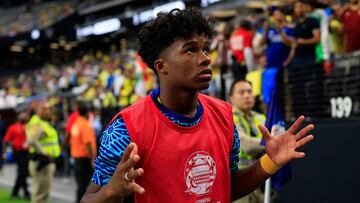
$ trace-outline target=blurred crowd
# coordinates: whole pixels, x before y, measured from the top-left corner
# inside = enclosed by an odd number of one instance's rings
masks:
[[[0,15],[0,36],[14,36],[17,34],[28,32],[36,29],[40,30],[48,27],[68,16],[75,11],[73,1],[66,1],[44,2],[46,3],[40,1],[39,3],[31,3],[24,5],[20,7],[12,8],[2,11]]]
[[[99,3],[103,3],[111,0],[80,0],[78,8],[81,9],[89,8],[89,7],[98,5]]]
[[[215,50],[212,54],[215,69],[221,74],[231,72],[234,79],[246,79],[252,82],[255,96],[268,106],[273,90],[283,91],[284,82],[288,83],[288,92],[291,96],[294,115],[307,114],[311,115],[313,109],[303,109],[304,106],[309,106],[308,102],[311,100],[311,106],[315,109],[321,109],[322,85],[323,79],[333,75],[335,57],[354,52],[360,50],[360,30],[358,26],[360,22],[360,2],[356,0],[348,0],[346,4],[332,3],[325,4],[315,0],[302,0],[279,6],[269,6],[263,14],[252,14],[242,18],[233,26],[227,22],[221,22],[217,28],[217,35],[212,46]],[[316,98],[305,98],[304,95],[315,96],[311,95],[311,91],[316,92]],[[226,90],[224,83],[220,81],[218,86],[222,91]],[[221,92],[221,98],[225,99],[226,92]]]
[[[31,187],[32,202],[46,202],[54,174],[60,175],[67,180],[74,172],[78,186],[77,203],[84,192],[92,173],[92,167],[96,154],[98,141],[103,130],[115,114],[123,108],[132,104],[156,87],[157,83],[155,75],[140,59],[136,52],[129,50],[124,54],[115,51],[110,54],[105,54],[100,51],[87,54],[72,63],[61,66],[56,66],[48,64],[41,68],[32,72],[24,73],[2,80],[0,103],[2,108],[15,109],[10,114],[18,114],[17,119],[6,119],[0,110],[1,143],[3,158],[8,161],[16,161],[18,168],[18,176],[12,192],[12,197],[19,197],[20,189],[24,189],[24,198],[30,198],[30,193],[27,187],[26,178],[29,174],[33,179]],[[87,146],[82,144],[88,139],[91,143],[91,153]]]
[[[85,54],[82,58],[77,60],[70,64],[66,64],[59,66],[48,64],[41,68],[27,73],[23,73],[10,77],[4,78],[1,85],[0,108],[13,108],[22,104],[28,104],[33,100],[44,97],[77,97],[82,100],[91,102],[97,108],[105,107],[122,108],[134,103],[139,97],[143,96],[156,85],[154,74],[146,68],[145,64],[141,61],[135,52],[129,51],[125,56],[118,52],[114,52],[110,55],[104,54],[100,51],[92,54]]]

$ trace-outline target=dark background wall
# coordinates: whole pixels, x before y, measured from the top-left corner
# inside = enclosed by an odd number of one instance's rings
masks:
[[[360,159],[359,154],[360,132],[360,121],[336,121],[332,122],[327,122],[315,123],[316,128],[314,131],[315,139],[301,150],[306,153],[306,157],[301,160],[292,161],[292,171],[293,173],[291,181],[286,184],[280,192],[274,202],[277,203],[360,203]]]

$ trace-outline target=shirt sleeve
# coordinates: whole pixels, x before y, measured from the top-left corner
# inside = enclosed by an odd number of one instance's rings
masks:
[[[65,131],[66,133],[70,133],[71,131],[72,124],[74,123],[74,117],[73,119],[74,115],[72,114],[71,114],[68,119],[67,123],[66,124]]]
[[[122,117],[120,117],[114,121],[111,125],[105,129],[101,136],[100,141],[99,154],[95,160],[95,167],[94,174],[91,181],[100,186],[106,185],[113,175],[115,171],[118,164],[119,163],[126,148],[131,142],[131,139]]]
[[[287,26],[284,31],[285,31],[286,35],[290,37],[295,37],[294,29],[293,28],[289,28]]]
[[[232,175],[238,171],[238,166],[240,158],[239,159],[240,149],[240,141],[237,129],[235,125],[234,126],[234,137],[232,147],[230,154],[230,171]]]
[[[12,141],[13,137],[13,127],[11,126],[7,129],[3,142],[6,143]]]
[[[244,48],[248,48],[246,47],[251,48],[252,48],[252,42],[253,36],[250,34],[246,35],[244,37]]]
[[[313,32],[316,31],[318,31],[320,28],[320,24],[318,20],[314,18],[310,17],[309,19],[308,17],[308,21],[311,28]]]

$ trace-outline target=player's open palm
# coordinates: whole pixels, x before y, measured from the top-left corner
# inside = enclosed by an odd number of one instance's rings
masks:
[[[303,158],[306,153],[295,151],[299,148],[303,146],[312,140],[313,140],[314,136],[309,134],[310,131],[314,129],[314,125],[310,124],[300,130],[298,130],[305,119],[305,116],[300,116],[289,129],[280,135],[272,136],[271,135],[265,126],[261,125],[260,124],[259,128],[265,140],[266,152],[271,159],[276,165],[283,166],[291,160],[297,158]]]

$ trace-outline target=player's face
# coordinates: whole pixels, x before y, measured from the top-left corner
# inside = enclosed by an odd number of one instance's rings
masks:
[[[284,19],[285,18],[283,13],[280,11],[276,10],[273,15],[274,20],[278,22],[282,22]]]
[[[300,2],[296,2],[294,6],[294,12],[297,17],[302,17],[304,14],[304,10],[303,6],[305,6]]]
[[[245,82],[237,82],[234,87],[233,94],[230,98],[230,102],[237,108],[240,110],[244,111],[248,111],[252,109],[254,106],[255,100],[252,91],[252,87],[249,83]]]
[[[45,120],[49,120],[51,117],[51,107],[46,105],[43,107],[42,108],[42,109],[40,113],[41,113],[41,118]]]
[[[165,49],[161,55],[161,57],[164,61],[164,68],[166,68],[166,72],[163,72],[164,78],[168,84],[171,83],[171,85],[181,89],[197,91],[209,88],[209,83],[212,77],[212,71],[210,65],[210,58],[209,54],[210,44],[210,39],[204,36],[200,35],[194,35],[189,38],[176,38],[174,43],[170,46]]]

